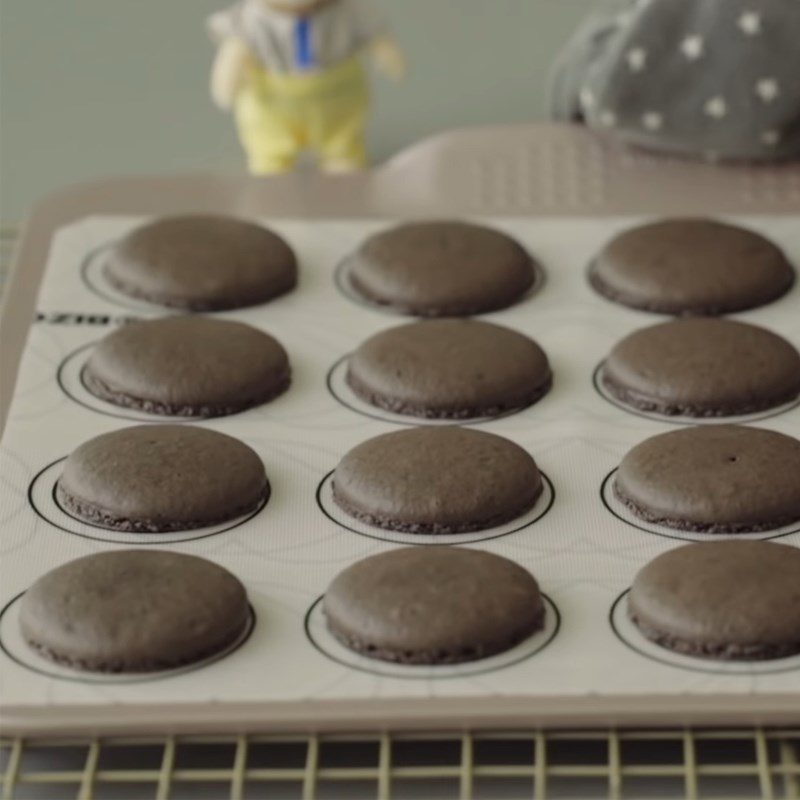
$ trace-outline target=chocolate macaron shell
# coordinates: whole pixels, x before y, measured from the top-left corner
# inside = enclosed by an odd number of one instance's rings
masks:
[[[291,290],[297,283],[297,262],[294,252],[280,236],[258,225],[234,218],[209,215],[188,215],[158,219],[136,229],[126,236],[109,252],[105,266],[106,279],[120,291],[133,297],[170,307],[195,311],[206,311],[239,308],[266,302]]]
[[[794,346],[782,337],[761,327],[725,319],[694,318],[673,321],[638,330],[621,341],[612,350],[604,365],[602,380],[608,391],[626,404],[641,410],[700,417],[741,415],[769,409],[794,400],[800,395],[800,354]]]
[[[546,394],[553,382],[548,358],[538,344],[522,334],[504,327],[476,320],[447,319],[418,322],[386,330],[365,341],[350,357],[347,380],[354,392],[368,403],[398,413],[421,417],[457,419],[493,415],[531,404]]]
[[[532,508],[543,489],[542,478],[532,457],[513,442],[490,433],[455,427],[427,427],[384,434],[362,443],[345,455],[333,475],[333,499],[350,515],[381,528],[423,534],[444,534],[481,530],[513,519]]]
[[[405,224],[370,237],[348,261],[350,279],[357,292],[370,301],[404,313],[426,316],[461,316],[505,308],[520,299],[534,283],[537,268],[529,255],[512,237],[487,227],[456,221],[432,221]]]
[[[772,542],[759,541],[725,540],[687,545],[663,554],[652,561],[637,574],[629,595],[629,614],[644,635],[662,646],[684,654],[731,660],[753,660],[784,657],[800,652],[800,549]]]
[[[56,568],[35,582],[23,597],[20,612],[20,627],[27,642],[44,657],[75,669],[97,672],[148,672],[169,669],[199,661],[222,651],[244,632],[250,614],[245,588],[231,573],[216,564],[194,556],[163,551],[141,550],[116,550],[86,556]]]
[[[267,402],[287,389],[290,381],[290,368],[286,351],[273,337],[246,324],[225,320],[191,316],[172,317],[129,324],[108,335],[94,348],[83,374],[84,383],[91,393],[111,403],[157,414],[179,416],[218,416],[233,413]]]
[[[444,547],[395,549],[360,561],[340,573],[331,584],[324,598],[324,610],[331,633],[349,648],[366,656],[387,661],[414,664],[445,664],[477,660],[509,649],[543,627],[544,605],[535,579],[523,568],[507,559],[486,552]]]
[[[590,282],[599,293],[616,302],[637,309],[677,315],[718,315],[757,307],[772,302],[786,293],[796,281],[795,271],[780,248],[761,235],[743,228],[712,220],[687,218],[666,220],[644,225],[625,232],[614,238],[597,256],[590,271]]]
[[[643,519],[678,529],[716,533],[729,533],[772,530],[800,520],[800,441],[781,433],[743,426],[721,425],[681,429],[650,438],[633,448],[624,458],[617,473],[614,488],[617,497]]]
[[[132,427],[95,437],[78,447],[66,460],[63,473],[57,484],[57,497],[66,510],[87,522],[118,530],[142,532],[159,532],[200,528],[236,518],[257,508],[268,496],[269,486],[262,461],[250,447],[236,439],[214,431],[190,426],[155,425]]]

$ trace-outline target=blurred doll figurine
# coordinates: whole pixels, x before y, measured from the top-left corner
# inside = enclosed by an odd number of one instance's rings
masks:
[[[671,153],[720,160],[750,160],[769,161],[800,157],[800,0],[604,0],[578,30],[558,60],[552,76],[550,96],[551,113],[556,119],[579,122],[632,144]]]
[[[212,100],[223,110],[234,110],[240,138],[247,154],[250,171],[255,174],[283,173],[293,168],[301,152],[307,149],[315,152],[324,171],[347,172],[366,167],[365,129],[369,104],[367,77],[359,55],[366,49],[381,70],[398,82],[407,71],[404,55],[390,35],[371,0],[241,0],[231,8],[210,16],[209,31],[219,46],[211,77]]]

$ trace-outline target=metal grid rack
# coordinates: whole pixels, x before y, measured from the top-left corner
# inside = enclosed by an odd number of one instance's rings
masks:
[[[201,798],[244,800],[248,798],[349,798],[394,798],[508,798],[637,798],[660,797],[713,798],[800,798],[800,730],[707,730],[481,733],[332,736],[273,736],[134,738],[78,740],[3,740],[0,744],[3,798],[126,800]]]

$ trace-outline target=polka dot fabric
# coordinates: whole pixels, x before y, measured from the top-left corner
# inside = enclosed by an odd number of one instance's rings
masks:
[[[770,160],[800,157],[800,14],[800,0],[639,0],[625,5],[616,13],[594,14],[575,35],[558,62],[551,88],[551,110],[557,118],[581,121],[595,129],[613,133],[629,143],[658,150],[719,160],[755,159]]]

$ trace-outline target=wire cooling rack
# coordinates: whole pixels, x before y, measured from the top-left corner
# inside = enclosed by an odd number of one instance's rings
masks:
[[[0,742],[4,798],[107,800],[261,798],[330,798],[398,800],[405,798],[489,798],[493,800],[525,798],[726,798],[800,798],[800,730],[727,730],[601,731],[376,735],[372,736],[263,736],[32,740],[14,739]]]

